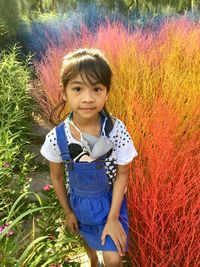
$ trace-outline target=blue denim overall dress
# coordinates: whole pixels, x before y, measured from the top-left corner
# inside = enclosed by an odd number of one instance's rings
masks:
[[[102,251],[118,251],[113,241],[110,236],[106,236],[105,243],[102,247],[101,242],[101,238],[102,232],[106,223],[107,217],[110,210],[112,198],[112,185],[109,185],[107,176],[104,165],[105,155],[91,162],[75,162],[71,159],[68,147],[67,138],[64,128],[64,123],[62,123],[56,127],[57,141],[61,154],[62,159],[65,164],[66,170],[68,174],[70,194],[69,195],[69,201],[72,209],[78,221],[80,232],[84,239],[91,248]],[[126,202],[126,198],[124,196],[120,212],[120,221],[128,237],[128,215]]]

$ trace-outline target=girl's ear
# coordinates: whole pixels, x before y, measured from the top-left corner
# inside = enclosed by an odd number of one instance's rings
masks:
[[[60,87],[63,93],[63,97],[62,97],[64,101],[67,101],[67,97],[64,89],[62,83],[60,83]]]
[[[67,101],[67,99],[66,95],[63,95],[63,100],[66,101]]]

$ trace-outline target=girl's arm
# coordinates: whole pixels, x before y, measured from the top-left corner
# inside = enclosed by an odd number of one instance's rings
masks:
[[[119,220],[119,217],[122,201],[124,197],[124,193],[127,186],[128,180],[128,176],[129,164],[125,165],[118,165],[116,179],[113,186],[113,193],[111,207],[107,220],[107,222],[103,231],[101,239],[102,239],[102,244],[104,244],[106,235],[110,235],[110,236],[113,240],[117,248],[119,253],[121,256],[125,254],[126,245],[126,241],[127,237],[125,232]]]
[[[60,203],[63,208],[65,215],[67,219],[68,226],[71,231],[74,232],[78,231],[78,223],[76,218],[70,206],[64,181],[63,172],[63,163],[56,163],[49,161],[50,175],[50,176],[54,190],[58,199]]]

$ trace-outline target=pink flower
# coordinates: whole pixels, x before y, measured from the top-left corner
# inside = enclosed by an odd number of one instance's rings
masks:
[[[49,191],[54,187],[52,185],[48,184],[47,184],[43,186],[43,190],[45,191]]]
[[[5,225],[1,225],[0,228],[0,233],[4,233],[2,232],[11,224],[3,224]],[[12,236],[14,233],[14,231],[10,229],[6,234],[8,236]]]
[[[14,231],[13,230],[9,230],[6,235],[8,236],[12,236],[14,233]]]
[[[3,165],[4,168],[8,168],[12,165],[8,162],[4,162]]]
[[[62,267],[62,266],[58,264],[53,264],[55,265],[51,265],[48,267]]]

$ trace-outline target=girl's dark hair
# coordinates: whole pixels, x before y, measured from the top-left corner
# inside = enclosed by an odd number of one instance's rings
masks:
[[[61,82],[62,89],[64,94],[69,81],[79,75],[80,75],[83,80],[86,79],[91,84],[96,83],[96,82],[100,83],[106,87],[108,92],[109,92],[111,84],[112,72],[108,62],[100,50],[96,49],[82,48],[84,49],[79,49],[74,51],[67,54],[63,59],[60,78]],[[51,121],[53,115],[57,115],[60,121],[62,121],[61,116],[62,111],[65,107],[66,101],[62,100],[57,107],[54,108],[51,115]],[[109,113],[104,106],[103,110],[109,120],[110,127],[109,132],[112,130],[113,126],[112,120]]]

